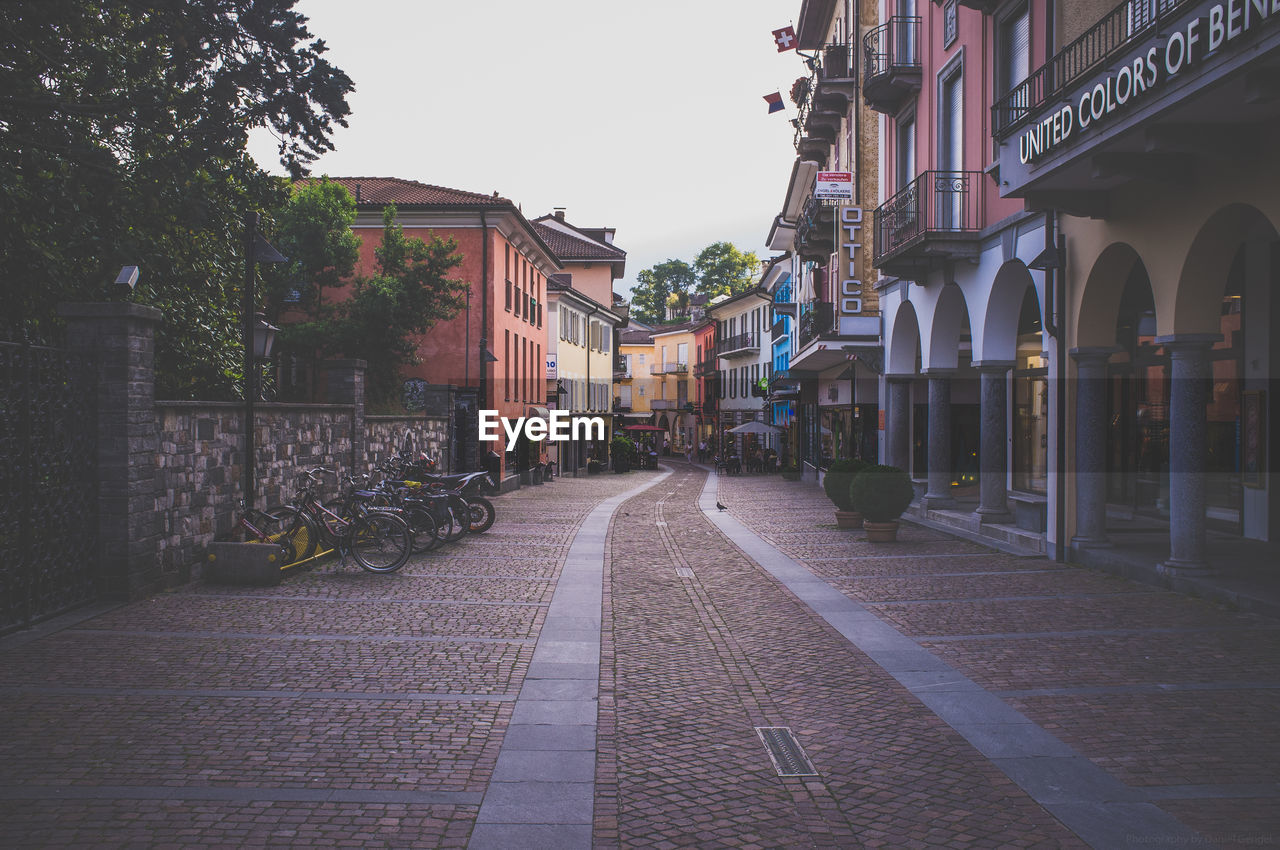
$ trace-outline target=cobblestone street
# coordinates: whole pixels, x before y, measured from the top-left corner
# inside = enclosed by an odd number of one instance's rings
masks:
[[[897,544],[869,544],[861,531],[837,531],[831,504],[817,487],[769,476],[709,477],[704,469],[672,462],[668,470],[559,480],[497,497],[493,530],[412,560],[399,574],[375,575],[328,560],[269,589],[193,586],[0,641],[0,844],[13,847],[366,846],[425,847],[1007,847],[1280,845],[1280,716],[1280,622],[1052,561],[1007,555],[905,523]],[[758,729],[784,726],[812,766],[785,777]]]

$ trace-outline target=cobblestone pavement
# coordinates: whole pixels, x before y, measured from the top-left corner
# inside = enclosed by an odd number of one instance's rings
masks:
[[[818,487],[767,476],[720,477],[718,495],[734,515],[790,556],[1104,769],[1107,773],[1200,833],[1204,846],[1280,846],[1280,715],[1276,701],[1280,680],[1280,622],[1083,568],[995,553],[904,522],[898,544],[868,544],[864,532],[835,530],[832,505]]]
[[[834,529],[832,506],[817,487],[761,475],[714,478],[708,484],[730,510],[706,514],[706,472],[676,461],[665,479],[660,472],[561,480],[497,497],[498,522],[488,533],[414,559],[399,574],[376,575],[327,562],[274,588],[195,586],[113,609],[43,635],[0,641],[0,847],[383,846],[567,846],[552,840],[503,844],[502,835],[574,836],[577,847],[1085,847],[1044,791],[1031,792],[918,690],[907,686],[832,622],[831,607],[781,578],[760,556],[759,537],[804,567],[803,580],[867,611],[1079,754],[1127,798],[1199,832],[1186,842],[1195,846],[1280,845],[1280,623],[1074,567],[996,552],[908,524],[896,544],[867,544],[864,533]],[[585,551],[604,552],[601,596],[578,612],[564,592]],[[599,632],[598,683],[573,659],[572,641]],[[520,751],[530,722],[566,742],[560,753]],[[520,804],[546,798],[547,789],[589,788],[587,799],[545,809]],[[803,752],[770,753],[758,728],[786,727]],[[589,546],[583,518],[613,497],[623,498],[606,529],[592,522]],[[563,690],[598,695],[597,711],[576,720]],[[1114,845],[1148,846],[1141,831]],[[729,538],[727,518],[751,532]],[[523,775],[545,795],[525,795]]]
[[[198,584],[109,611],[38,639],[0,643],[0,847],[354,846],[464,847],[469,838],[568,547],[582,521],[598,502],[654,479],[655,473],[562,480],[495,498],[498,520],[489,532],[415,558],[398,573],[380,576],[328,561],[273,588],[245,589]]]

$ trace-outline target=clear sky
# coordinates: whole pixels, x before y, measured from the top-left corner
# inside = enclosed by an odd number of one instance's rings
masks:
[[[788,87],[806,71],[796,52],[776,53],[770,30],[793,24],[801,0],[649,0],[640,3],[611,0],[363,0],[300,0],[297,8],[310,18],[310,30],[330,46],[329,59],[355,81],[349,128],[335,133],[336,150],[317,162],[312,173],[336,176],[395,176],[467,191],[497,193],[514,201],[530,219],[564,206],[568,222],[582,227],[615,226],[617,246],[628,252],[626,275],[614,288],[626,298],[638,272],[672,257],[689,261],[708,243],[724,240],[766,258],[765,241],[773,218],[780,210],[794,157]],[[281,174],[270,137],[256,134],[249,150],[266,168]],[[769,114],[763,96],[781,90],[787,111]]]

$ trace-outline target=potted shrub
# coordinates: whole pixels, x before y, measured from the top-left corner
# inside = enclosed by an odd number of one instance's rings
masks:
[[[625,436],[618,434],[612,438],[610,445],[614,472],[619,473],[624,473],[630,470],[635,452],[635,443]]]
[[[597,474],[601,472],[603,468],[602,463],[594,457],[591,457],[588,461],[587,468],[588,474]]]
[[[854,529],[863,527],[863,517],[853,506],[850,493],[851,484],[856,475],[869,465],[860,459],[840,459],[832,462],[824,477],[823,484],[824,490],[835,506],[837,527],[843,529]]]
[[[872,542],[890,542],[895,540],[899,524],[898,519],[911,503],[914,493],[911,480],[907,473],[896,467],[871,464],[855,476],[850,486],[850,500],[854,509],[863,515],[868,540]]]

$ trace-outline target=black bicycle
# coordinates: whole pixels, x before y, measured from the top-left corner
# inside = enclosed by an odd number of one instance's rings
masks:
[[[322,484],[321,473],[337,475],[333,470],[317,467],[305,472],[293,504],[285,507],[294,508],[314,525],[320,542],[338,550],[344,564],[349,553],[364,570],[379,573],[395,572],[405,564],[413,551],[413,533],[408,522],[393,509],[378,509],[359,498],[354,488],[348,487],[341,505],[336,509],[323,505],[317,495],[317,488]]]

